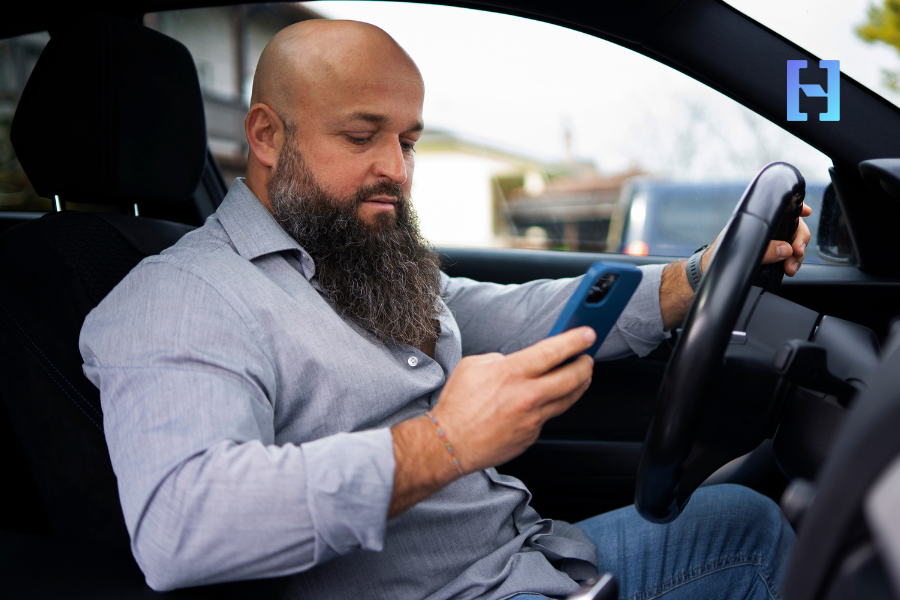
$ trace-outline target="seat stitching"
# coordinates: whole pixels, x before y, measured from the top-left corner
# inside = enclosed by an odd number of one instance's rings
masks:
[[[67,172],[61,163],[56,160],[56,158],[44,150],[38,147],[31,147],[30,150],[41,154],[55,164],[66,177]]]
[[[653,594],[655,590],[665,587],[677,580],[684,578],[683,580],[672,586],[669,589],[680,586],[701,576],[721,570],[737,566],[742,566],[750,564],[756,564],[765,569],[762,563],[762,557],[757,555],[745,555],[719,559],[700,566],[684,573],[678,574],[650,589],[635,593],[626,600],[633,600],[644,594]],[[646,596],[646,600],[660,596],[668,589],[652,596]],[[714,569],[704,572],[705,569],[716,566]]]
[[[102,412],[97,411],[83,395],[66,378],[53,364],[52,362],[31,339],[22,327],[18,323],[6,307],[0,304],[12,320],[29,341],[41,355],[48,364],[50,364],[57,373],[75,392],[97,415],[102,417]]]
[[[22,328],[4,305],[0,302],[0,306],[27,339],[30,344],[39,352],[44,359],[57,373],[95,413],[98,412],[59,371]],[[76,399],[71,396],[68,392],[47,369],[44,365],[31,351],[28,346],[23,344],[28,352],[64,393],[85,415],[102,432],[103,428],[88,414]],[[102,412],[97,414],[102,416]]]

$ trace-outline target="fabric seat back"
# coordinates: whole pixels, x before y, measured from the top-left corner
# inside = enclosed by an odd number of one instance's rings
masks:
[[[86,314],[144,257],[161,252],[192,228],[186,225],[123,215],[62,211],[11,228],[0,237],[0,390],[9,418],[0,422],[11,425],[53,531],[58,535],[117,548],[130,547],[104,436],[99,391],[84,377],[77,339]],[[195,192],[206,166],[207,146],[202,100],[194,62],[186,48],[174,40],[138,24],[99,14],[82,20],[50,40],[36,65],[22,95],[11,127],[11,140],[25,172],[40,195],[68,202],[115,205],[130,213],[134,204],[149,206],[184,202]],[[12,489],[28,487],[28,482],[18,482]]]

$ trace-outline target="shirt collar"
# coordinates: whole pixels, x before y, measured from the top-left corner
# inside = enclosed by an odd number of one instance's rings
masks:
[[[246,185],[243,178],[236,178],[226,196],[216,212],[217,217],[240,255],[250,261],[262,256],[269,254],[287,251],[294,251],[300,256],[301,271],[308,280],[314,275],[314,263],[302,246],[284,230],[258,198]]]

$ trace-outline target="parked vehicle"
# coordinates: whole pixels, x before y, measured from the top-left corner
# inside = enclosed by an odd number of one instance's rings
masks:
[[[688,257],[699,247],[714,239],[727,223],[746,188],[746,182],[697,182],[635,178],[628,181],[623,188],[611,222],[609,244],[616,252],[634,256],[657,256]],[[810,249],[805,258],[805,264],[823,264],[827,262],[815,251],[823,194],[828,184],[807,182],[805,202],[813,209],[813,217],[805,220],[812,234]]]

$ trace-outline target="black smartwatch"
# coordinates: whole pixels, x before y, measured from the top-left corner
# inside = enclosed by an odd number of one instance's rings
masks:
[[[708,247],[708,245],[704,245],[695,251],[695,252],[688,260],[686,264],[686,272],[688,281],[694,293],[696,292],[703,274],[702,272],[701,261],[703,253]]]

